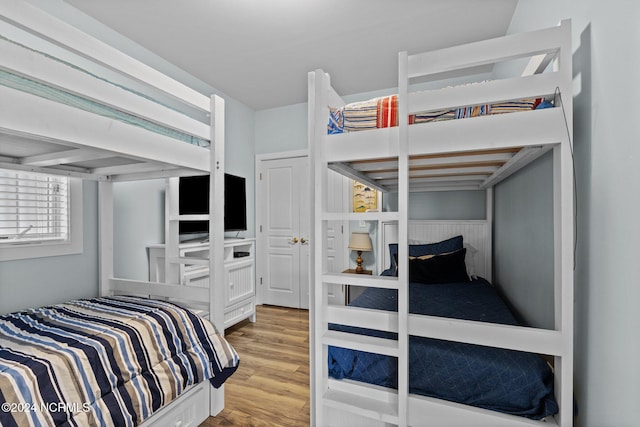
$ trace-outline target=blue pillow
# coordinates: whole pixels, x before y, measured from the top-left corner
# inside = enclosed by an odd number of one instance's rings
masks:
[[[343,108],[330,108],[330,112],[328,124],[327,129],[327,134],[337,134],[344,133],[344,123]]]
[[[546,100],[543,100],[541,103],[536,106],[536,109],[540,109],[553,108],[553,104],[550,102]]]
[[[409,281],[413,283],[434,284],[468,282],[471,280],[467,274],[465,262],[466,249],[463,249],[449,253],[434,256],[427,259],[414,258],[409,260]]]
[[[416,257],[426,255],[435,255],[452,252],[463,249],[463,236],[459,235],[439,242],[425,244],[413,245],[409,245],[409,256]],[[397,266],[395,260],[398,250],[398,243],[391,243],[389,247],[391,263],[390,269],[397,273]]]

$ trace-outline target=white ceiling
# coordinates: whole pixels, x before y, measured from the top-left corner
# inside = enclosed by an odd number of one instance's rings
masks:
[[[505,35],[518,0],[189,0],[113,0],[107,1],[65,0],[71,5],[206,83],[254,109],[258,110],[305,102],[307,98],[307,72],[320,68],[331,74],[333,87],[343,95],[397,87],[397,52],[405,50],[412,53]]]

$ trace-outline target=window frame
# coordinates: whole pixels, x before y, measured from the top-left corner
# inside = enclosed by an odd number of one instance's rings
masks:
[[[69,213],[69,239],[62,241],[24,241],[13,244],[6,244],[0,245],[0,261],[8,261],[57,256],[69,255],[82,253],[83,249],[83,183],[81,178],[69,177],[69,196],[70,200]]]

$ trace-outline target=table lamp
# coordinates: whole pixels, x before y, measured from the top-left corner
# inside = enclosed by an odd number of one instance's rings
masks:
[[[356,260],[357,266],[355,270],[356,273],[363,273],[363,269],[362,264],[363,260],[361,256],[363,251],[372,251],[372,243],[369,234],[365,232],[352,232],[348,247],[349,249],[357,251],[357,255],[358,255]]]

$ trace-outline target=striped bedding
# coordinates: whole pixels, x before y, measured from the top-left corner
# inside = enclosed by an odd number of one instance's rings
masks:
[[[16,426],[137,426],[163,406],[175,399],[190,386],[208,379],[214,387],[219,387],[237,368],[239,361],[237,353],[209,322],[189,311],[168,302],[132,297],[113,297],[77,300],[62,304],[8,314],[0,316],[0,425],[5,427]]]
[[[393,95],[360,102],[351,103],[339,108],[330,108],[330,113],[328,127],[328,134],[333,134],[397,126],[397,95]],[[493,114],[501,114],[534,109],[541,105],[547,107],[552,106],[547,102],[543,103],[541,98],[531,98],[518,100],[448,109],[416,113],[409,116],[409,124],[424,123],[474,117]]]

